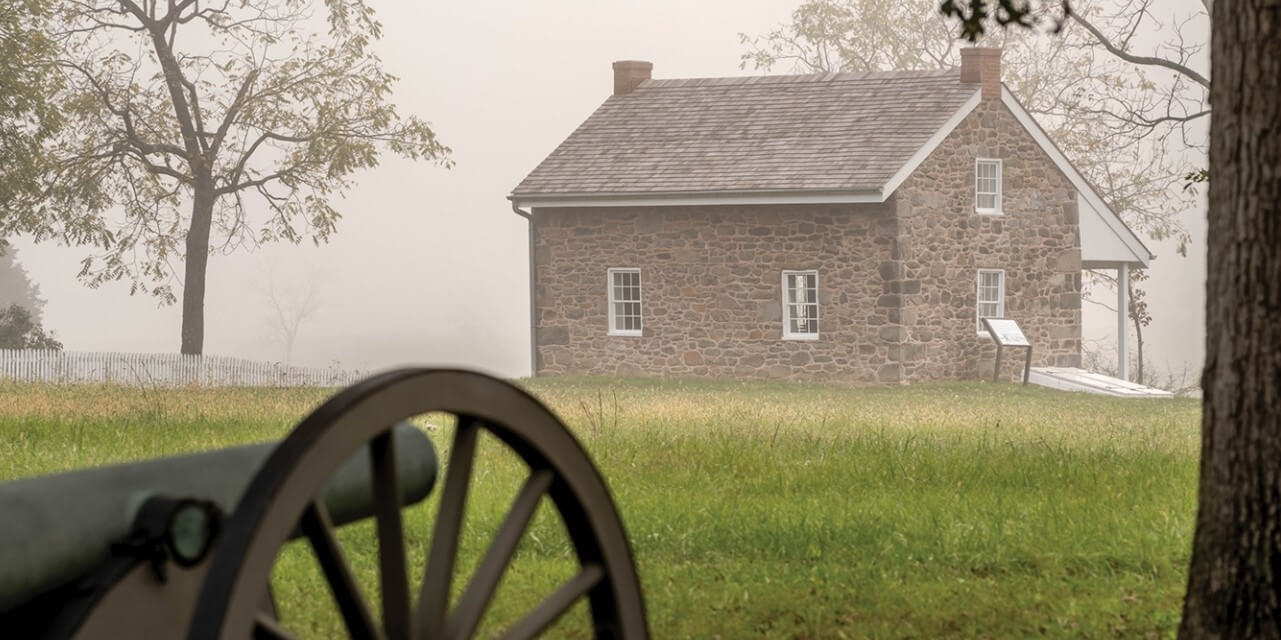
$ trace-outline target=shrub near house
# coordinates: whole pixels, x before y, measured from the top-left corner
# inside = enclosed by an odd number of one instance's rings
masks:
[[[1153,257],[1075,170],[1000,82],[1000,50],[965,49],[960,70],[667,80],[651,80],[649,62],[616,62],[614,94],[513,190],[512,202],[532,209],[534,369],[537,374],[647,374],[898,382],[972,378],[991,372],[995,349],[980,327],[982,317],[1015,317],[1034,344],[1034,366],[1080,366],[1081,269],[1146,265]]]

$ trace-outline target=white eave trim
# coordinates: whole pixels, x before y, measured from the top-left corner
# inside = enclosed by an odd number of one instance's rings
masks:
[[[1089,183],[1062,153],[1031,115],[1004,85],[1001,88],[1001,101],[1040,146],[1078,191],[1099,214],[1109,228],[1133,254],[1136,262],[1146,267],[1155,257],[1134,233],[1111,209]],[[1079,210],[1078,215],[1085,213]]]
[[[507,197],[519,206],[567,208],[576,207],[676,206],[727,205],[827,204],[832,203],[879,203],[886,199],[881,190],[861,190],[857,191],[828,191],[688,192],[670,192],[615,194],[592,194],[538,195],[522,196],[513,194]]]
[[[981,102],[981,89],[976,89],[974,93],[907,161],[887,182],[881,189],[886,198],[895,191]]]

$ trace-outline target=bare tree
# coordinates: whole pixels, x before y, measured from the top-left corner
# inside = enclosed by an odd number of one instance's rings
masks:
[[[352,173],[378,164],[380,150],[447,163],[448,152],[427,124],[415,117],[401,118],[389,100],[394,80],[370,49],[382,30],[365,0],[63,0],[54,6],[51,34],[60,51],[56,69],[66,84],[58,99],[68,122],[43,150],[48,159],[36,194],[0,203],[0,235],[19,233],[97,248],[82,263],[80,276],[89,287],[121,279],[169,304],[176,301],[171,281],[182,270],[182,353],[201,353],[204,339],[205,280],[210,252],[277,240],[323,242],[335,231],[340,214],[330,204],[353,186]]]
[[[301,325],[315,314],[322,307],[314,276],[302,278],[302,284],[295,287],[284,287],[280,284],[276,270],[272,268],[267,271],[267,277],[262,280],[262,293],[267,303],[267,320],[275,339],[279,340],[283,347],[283,364],[291,365],[293,352]]]

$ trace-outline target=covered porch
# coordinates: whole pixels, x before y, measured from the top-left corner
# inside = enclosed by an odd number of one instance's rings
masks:
[[[1118,378],[1128,381],[1130,374],[1128,330],[1129,323],[1128,312],[1130,303],[1127,285],[1131,270],[1148,267],[1155,257],[1135,234],[1092,192],[1077,192],[1082,269],[1105,272],[1114,277],[1117,285],[1115,294],[1117,366]]]

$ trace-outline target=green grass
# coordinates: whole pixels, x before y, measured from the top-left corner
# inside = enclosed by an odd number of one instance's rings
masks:
[[[1200,407],[1194,400],[1123,400],[1006,385],[971,383],[885,388],[759,383],[555,378],[526,383],[579,435],[608,480],[633,541],[655,637],[916,638],[1055,638],[1172,637],[1177,626],[1193,524]],[[280,437],[328,392],[249,390],[149,391],[0,385],[0,479]],[[573,572],[571,547],[554,513],[543,505],[491,612],[495,624],[514,619]],[[496,442],[483,442],[462,543],[464,571],[473,567],[523,478],[524,468]],[[282,554],[274,580],[287,622],[316,636],[335,636],[338,623],[310,554],[292,546]],[[360,578],[376,594],[373,528],[362,522],[340,532]],[[420,567],[436,506],[432,500],[405,513],[412,561]],[[556,630],[556,636],[584,637],[586,610],[579,606]],[[437,415],[429,434],[444,453],[452,427]]]

